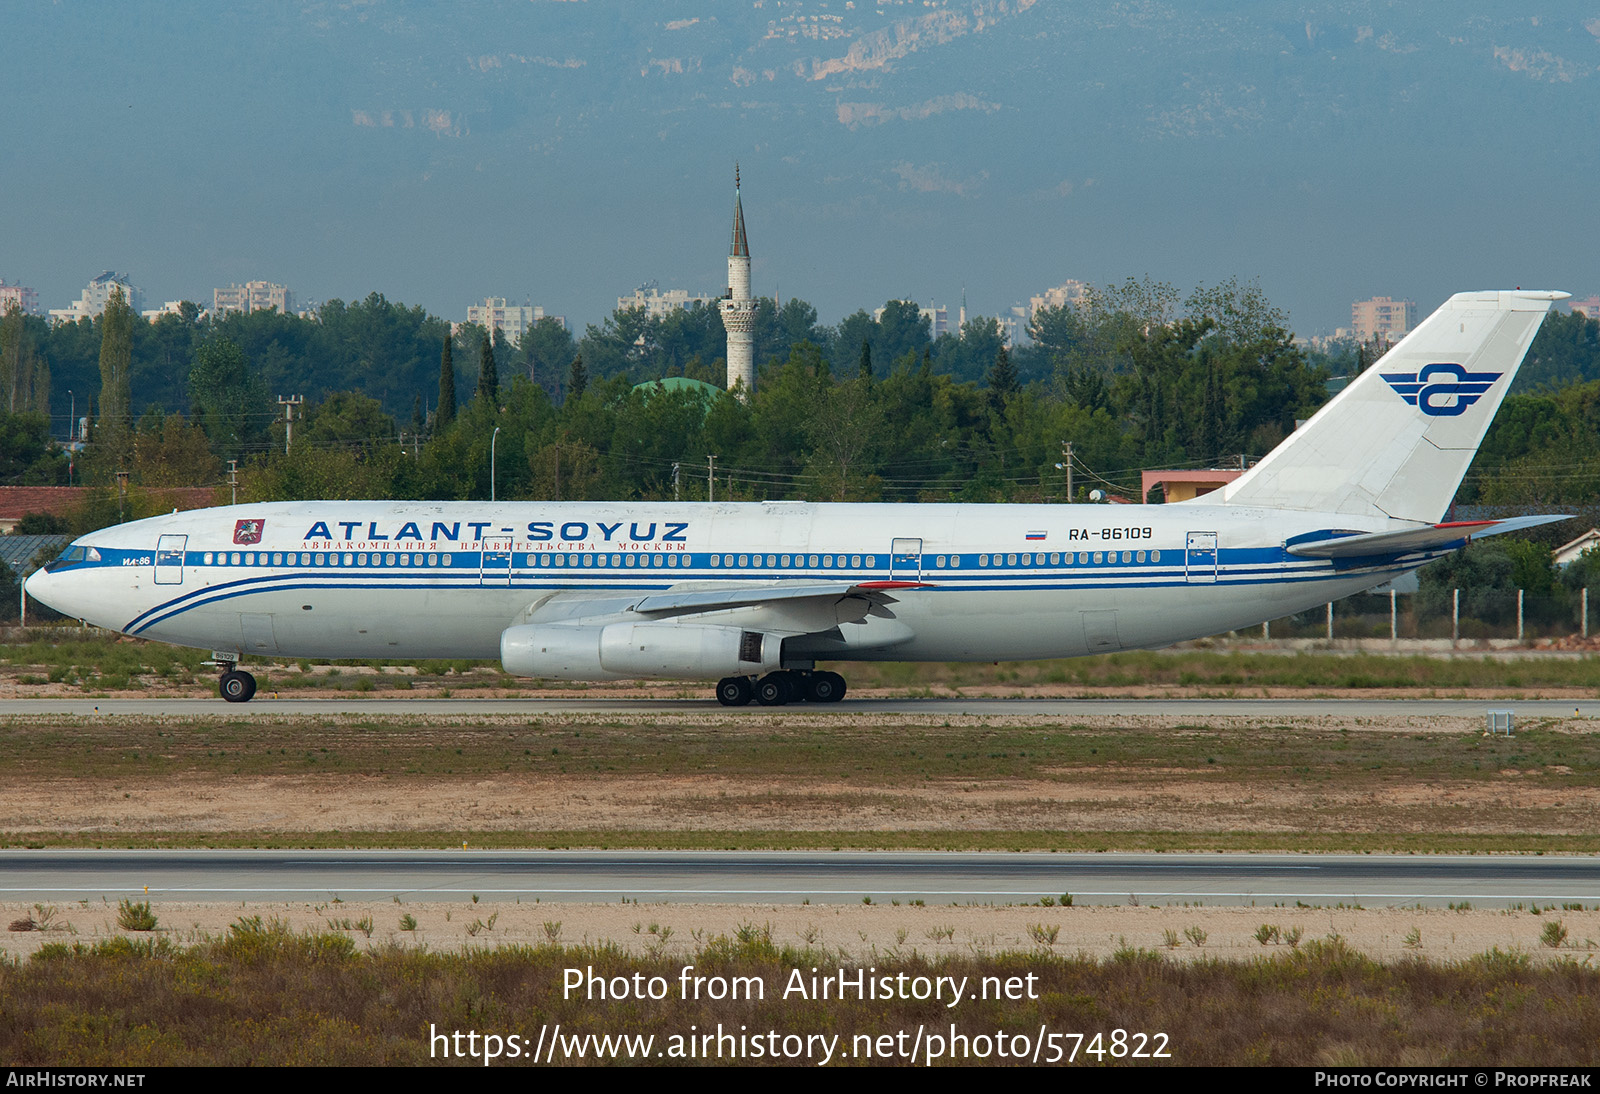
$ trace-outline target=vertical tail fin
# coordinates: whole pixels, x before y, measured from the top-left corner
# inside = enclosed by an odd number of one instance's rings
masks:
[[[1443,517],[1547,310],[1567,292],[1519,291],[1457,293],[1247,473],[1205,498],[1212,502],[1435,522]]]

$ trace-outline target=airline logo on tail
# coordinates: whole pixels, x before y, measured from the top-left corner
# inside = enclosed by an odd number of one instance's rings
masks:
[[[1382,377],[1407,403],[1416,407],[1429,416],[1458,416],[1476,403],[1503,374],[1499,372],[1469,372],[1459,363],[1430,363],[1416,373],[1383,373]]]

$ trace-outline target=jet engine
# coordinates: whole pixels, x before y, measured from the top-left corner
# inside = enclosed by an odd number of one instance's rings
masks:
[[[517,676],[551,679],[592,680],[625,677],[679,678],[694,679],[752,675],[778,669],[781,659],[782,635],[725,626],[664,622],[618,622],[604,625],[550,624],[519,625],[504,630],[501,640],[502,664],[506,671]]]

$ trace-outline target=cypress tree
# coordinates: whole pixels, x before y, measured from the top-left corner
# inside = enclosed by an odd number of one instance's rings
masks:
[[[1003,345],[999,350],[987,378],[991,403],[997,412],[1003,412],[1007,403],[1019,388],[1018,375]]]
[[[487,399],[491,404],[496,404],[498,397],[498,373],[494,353],[492,335],[486,335],[481,343],[480,362],[480,373],[477,390],[478,397]]]
[[[567,388],[567,400],[570,401],[581,397],[587,385],[587,369],[583,362],[581,352],[574,357],[570,367]]]
[[[133,313],[119,284],[114,288],[101,318],[102,336],[99,364],[101,376],[99,440],[112,457],[113,463],[119,465],[125,456],[130,434],[130,374]]]
[[[456,388],[452,354],[452,339],[448,334],[444,341],[441,357],[439,380],[439,396],[435,422],[435,430],[441,430],[453,420],[456,410]]]
[[[860,357],[859,374],[860,378],[870,382],[873,377],[873,367],[870,340],[863,339]]]

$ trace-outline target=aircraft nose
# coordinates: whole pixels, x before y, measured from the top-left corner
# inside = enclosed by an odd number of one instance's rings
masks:
[[[58,598],[60,583],[48,572],[42,568],[35,571],[24,580],[23,587],[27,596],[38,602],[59,610],[59,605],[55,602]]]

